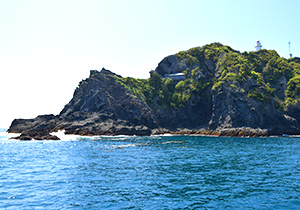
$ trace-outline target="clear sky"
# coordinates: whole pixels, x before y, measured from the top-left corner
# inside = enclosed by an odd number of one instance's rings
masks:
[[[41,114],[58,114],[71,99],[74,91],[80,81],[88,77],[91,69],[100,70],[104,67],[124,77],[129,76],[137,78],[148,78],[150,69],[155,69],[158,63],[166,56],[192,47],[201,46],[214,42],[219,42],[242,52],[253,50],[256,40],[260,39],[264,49],[274,49],[283,57],[288,57],[288,41],[291,41],[291,49],[294,56],[300,56],[300,0],[266,0],[262,1],[254,0],[204,0],[76,0],[0,0],[0,92],[1,96],[0,105],[0,127],[8,128],[13,118],[32,118]]]

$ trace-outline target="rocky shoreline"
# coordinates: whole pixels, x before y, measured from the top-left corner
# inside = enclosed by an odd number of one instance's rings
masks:
[[[25,140],[35,139],[40,140],[57,140],[60,138],[49,134],[64,129],[66,134],[73,134],[85,136],[105,136],[128,135],[144,136],[170,134],[183,135],[198,135],[244,137],[262,137],[287,134],[300,135],[300,95],[295,88],[298,83],[300,59],[284,60],[274,51],[263,50],[258,52],[241,53],[219,43],[214,43],[201,47],[195,48],[165,57],[151,73],[150,79],[124,78],[104,68],[100,71],[91,70],[88,78],[81,81],[75,90],[73,97],[58,115],[40,115],[33,119],[15,119],[7,132],[22,134],[14,139]],[[178,72],[181,75],[179,79],[175,76]]]
[[[135,136],[141,136],[164,135],[168,134],[175,135],[194,135],[205,136],[228,137],[266,137],[270,136],[267,130],[247,128],[237,128],[225,129],[218,131],[205,130],[205,129],[196,130],[182,129],[183,130],[177,129],[177,131],[164,129],[160,130],[157,129],[153,130],[151,134],[147,135],[136,135],[136,133],[130,133],[126,132],[99,134],[83,132],[79,133],[65,132],[66,135],[70,135],[91,136],[116,136],[120,135]],[[10,139],[25,140],[60,140],[60,138],[47,132],[41,131],[26,131],[21,133],[19,137],[13,137]]]
[[[183,135],[198,135],[209,136],[228,137],[266,137],[270,136],[267,130],[258,129],[246,128],[232,128],[230,129],[224,129],[219,131],[201,130],[196,130],[186,131],[188,130],[180,131],[163,131],[158,134],[162,135],[166,134]]]

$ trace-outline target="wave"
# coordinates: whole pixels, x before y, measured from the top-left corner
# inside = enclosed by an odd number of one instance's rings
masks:
[[[60,131],[49,133],[52,135],[54,135],[58,137],[63,141],[81,140],[102,140],[117,141],[121,141],[128,140],[128,138],[141,138],[138,136],[130,136],[126,135],[108,136],[89,136],[79,135],[69,134],[65,134],[65,130],[58,130]]]
[[[79,135],[69,134],[65,134],[65,130],[60,130],[56,132],[52,132],[49,134],[59,137],[61,141],[71,141],[90,140],[94,141],[98,140],[111,141],[128,141],[126,140],[141,138],[141,136],[130,135],[126,135],[106,136],[89,136]],[[9,139],[13,137],[16,137],[22,134],[20,133],[8,133],[6,128],[0,128],[0,137],[2,137],[4,139]],[[170,137],[175,136],[177,135],[169,134],[163,134],[161,135],[156,135],[148,136],[148,138],[153,139],[161,139],[161,137]]]
[[[59,137],[61,141],[70,141],[77,140],[82,136],[70,134],[65,134],[65,130],[58,130],[60,131],[49,133],[52,135],[54,135],[58,137],[58,139]]]

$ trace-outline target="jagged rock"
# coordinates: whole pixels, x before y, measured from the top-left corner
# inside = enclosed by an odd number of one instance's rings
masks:
[[[24,131],[29,131],[20,135],[19,139],[55,139],[55,137],[49,136],[49,132],[60,130],[65,130],[67,134],[92,135],[150,135],[152,128],[158,127],[155,115],[145,102],[139,98],[133,96],[132,93],[121,84],[116,81],[119,76],[103,68],[100,72],[92,70],[89,78],[82,81],[76,90],[72,99],[64,108],[58,116],[50,115],[43,115],[39,116],[34,119],[17,119],[12,122],[8,132],[20,133]],[[36,135],[35,131],[43,132],[43,134]]]
[[[287,115],[288,115],[294,118],[299,122],[300,122],[300,100],[298,100],[297,103],[289,105],[288,107],[287,105],[287,112],[286,110]]]
[[[196,57],[188,60],[189,56],[182,58],[172,55],[165,57],[158,65],[155,71],[163,78],[165,74],[185,72],[188,78],[193,74],[193,81],[199,82],[201,91],[186,91],[193,94],[183,105],[174,108],[159,106],[159,96],[155,96],[152,103],[148,103],[122,82],[122,77],[103,68],[100,72],[92,69],[88,78],[80,82],[74,93],[73,97],[70,101],[57,116],[51,115],[41,115],[33,119],[17,119],[13,121],[8,131],[14,133],[22,133],[17,139],[23,140],[38,139],[58,139],[48,133],[64,129],[66,134],[91,135],[145,135],[169,133],[182,134],[196,134],[226,136],[260,136],[290,134],[300,134],[300,102],[287,107],[287,111],[283,111],[278,108],[277,98],[284,98],[287,85],[287,80],[285,76],[278,79],[277,83],[273,82],[270,87],[275,89],[272,97],[263,98],[259,101],[249,96],[249,92],[260,87],[259,81],[249,77],[241,81],[223,80],[214,86],[216,80],[222,76],[227,54],[230,48],[218,54],[212,50],[208,56],[204,55],[205,50],[196,52],[197,49],[193,49]],[[240,52],[231,49],[231,51],[241,56]],[[223,45],[215,44],[218,50]],[[264,66],[259,66],[260,73]],[[257,55],[264,53],[260,50]],[[261,65],[266,65],[266,61]],[[203,84],[207,84],[205,89]]]
[[[171,55],[166,57],[158,64],[158,66],[155,70],[158,74],[164,76],[165,74],[169,74],[181,72],[185,70],[186,69],[184,65],[183,67],[181,64],[181,68],[179,68],[177,59],[175,55]]]
[[[274,96],[275,94],[278,98],[283,99],[285,98],[285,93],[287,86],[287,79],[285,77],[281,77],[276,84],[273,84],[272,87],[273,88],[275,89]]]
[[[58,118],[52,114],[48,115],[40,115],[33,119],[14,119],[9,129],[8,128],[8,132],[13,133],[21,133],[27,130],[36,130],[34,131],[40,130],[47,131],[51,132],[56,126],[57,120]]]
[[[219,131],[219,135],[222,136],[226,136],[243,137],[255,137],[268,136],[269,134],[267,129],[263,129],[257,128],[256,129],[248,127],[240,127],[236,128],[228,128],[222,129]]]
[[[32,130],[30,131],[26,131],[22,132],[20,136],[16,137],[11,138],[13,139],[26,140],[56,140],[60,140],[57,136],[49,134],[48,132],[42,131],[36,131]]]

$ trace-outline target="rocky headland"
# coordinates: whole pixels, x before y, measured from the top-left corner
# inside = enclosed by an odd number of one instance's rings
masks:
[[[59,139],[49,133],[64,129],[66,134],[89,135],[136,135],[143,136],[168,133],[177,134],[191,134],[225,136],[264,136],[288,134],[300,135],[300,105],[299,101],[300,87],[300,58],[285,59],[281,57],[273,50],[261,50],[257,52],[246,52],[242,53],[219,43],[202,46],[194,48],[165,57],[151,73],[150,79],[124,78],[104,68],[100,71],[91,70],[89,78],[80,82],[71,100],[58,115],[40,115],[33,119],[15,119],[7,132],[22,134],[16,138],[21,140],[40,139]]]

